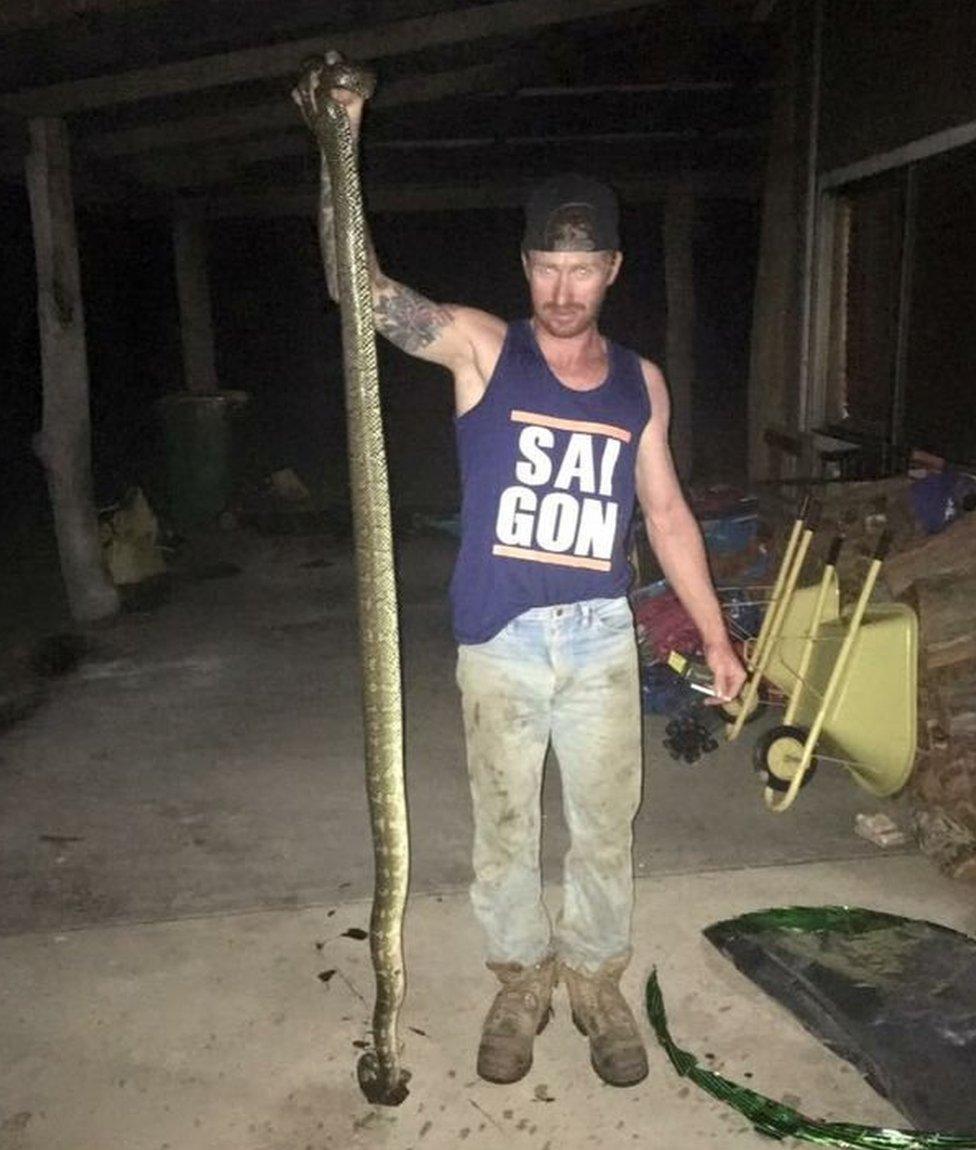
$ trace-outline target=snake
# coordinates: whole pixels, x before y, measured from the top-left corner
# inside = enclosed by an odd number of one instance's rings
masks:
[[[357,594],[365,753],[365,777],[374,855],[374,886],[369,935],[376,990],[372,1021],[372,1043],[359,1058],[356,1069],[360,1090],[372,1104],[398,1105],[407,1097],[409,1072],[401,1067],[398,1017],[406,989],[402,934],[409,875],[409,843],[403,753],[403,714],[398,615],[388,479],[382,421],[376,343],[366,245],[366,228],[356,151],[347,114],[341,104],[328,96],[331,90],[342,87],[368,98],[375,89],[375,75],[368,69],[331,52],[304,63],[292,95],[315,138],[322,159],[319,234],[330,294],[339,298]]]

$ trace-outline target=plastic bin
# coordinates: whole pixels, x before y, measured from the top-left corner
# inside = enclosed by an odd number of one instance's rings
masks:
[[[238,478],[239,433],[237,425],[249,399],[247,393],[236,391],[221,391],[213,394],[175,393],[163,397],[158,403],[163,429],[166,459],[168,510],[174,524],[184,528],[204,525],[216,519],[225,508]]]

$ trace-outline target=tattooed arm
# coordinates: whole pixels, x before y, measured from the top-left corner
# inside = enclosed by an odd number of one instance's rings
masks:
[[[450,327],[454,321],[454,308],[433,303],[418,292],[383,275],[377,267],[376,275],[372,278],[373,288],[374,318],[376,329],[400,349],[410,354],[425,358],[425,351],[437,342],[446,328]]]
[[[438,334],[453,321],[452,309],[434,304],[419,293],[387,277],[381,270],[367,224],[365,242],[374,309],[375,329],[408,354],[424,356],[424,350],[437,341]],[[339,302],[334,209],[327,165],[323,155],[321,163],[320,195],[318,223],[328,291],[333,302]]]
[[[507,326],[502,320],[473,308],[434,303],[415,290],[385,276],[375,263],[375,257],[371,262],[375,328],[395,345],[409,354],[447,368],[453,373],[456,411],[459,416],[476,405],[484,393],[501,351]]]
[[[501,350],[506,327],[502,320],[472,308],[433,303],[418,292],[390,278],[381,270],[367,226],[365,237],[376,330],[407,354],[447,367],[454,374],[457,411],[461,413],[476,403],[483,393]],[[334,215],[330,184],[323,161],[319,222],[328,288],[332,300],[338,300],[338,284],[336,271]],[[354,92],[334,88],[329,95],[346,108],[354,142],[358,144],[364,100]]]

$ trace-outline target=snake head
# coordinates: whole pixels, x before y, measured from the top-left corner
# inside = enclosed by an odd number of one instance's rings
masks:
[[[382,1065],[375,1051],[369,1050],[362,1055],[357,1064],[357,1076],[360,1088],[367,1100],[374,1105],[398,1106],[410,1095],[408,1084],[411,1076],[409,1071],[400,1068],[398,1064],[391,1067]]]
[[[376,74],[364,65],[345,60],[338,51],[329,51],[324,56],[310,58],[303,62],[296,84],[292,91],[292,98],[298,106],[308,126],[313,129],[324,111],[324,102],[333,90],[340,89],[351,92],[365,100],[373,95],[376,85]]]

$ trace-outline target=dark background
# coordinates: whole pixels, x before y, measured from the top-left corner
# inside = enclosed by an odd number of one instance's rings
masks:
[[[293,467],[328,503],[344,500],[346,463],[338,311],[327,299],[313,219],[221,219],[210,224],[210,268],[218,378],[222,387],[252,394],[244,474],[254,480],[280,467]],[[171,234],[166,220],[136,220],[79,210],[78,227],[90,372],[94,477],[98,505],[110,504],[128,485],[141,484],[159,504],[163,502],[161,430],[154,401],[183,386]],[[700,201],[695,241],[697,374],[693,413],[697,481],[740,477],[745,469],[745,396],[758,208],[744,201]],[[373,229],[385,271],[441,302],[462,302],[513,319],[528,306],[519,258],[521,213],[510,209],[374,216]],[[5,335],[0,372],[0,401],[4,415],[0,464],[7,517],[32,516],[47,505],[42,473],[31,452],[30,439],[41,423],[41,391],[33,254],[26,196],[13,188],[2,192],[6,234],[0,322]],[[411,359],[380,341],[380,362],[394,510],[452,510],[458,503],[449,376],[437,368]],[[664,366],[666,320],[660,206],[646,205],[623,211],[624,268],[606,303],[603,327],[608,334]]]

